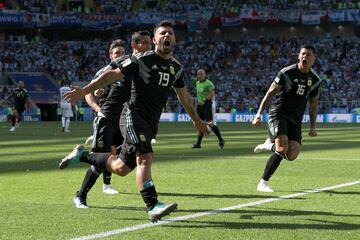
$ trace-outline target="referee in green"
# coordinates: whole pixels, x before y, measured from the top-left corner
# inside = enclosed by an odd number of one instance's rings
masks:
[[[214,85],[210,80],[206,78],[206,74],[204,69],[199,69],[197,72],[197,80],[196,84],[197,100],[197,112],[200,117],[203,121],[206,121],[218,138],[219,144],[218,142],[220,148],[223,149],[225,142],[221,135],[220,130],[214,123],[213,120],[212,104],[212,100],[215,94],[214,89],[215,89]],[[201,148],[201,144],[203,136],[203,134],[198,131],[197,141],[192,148]]]

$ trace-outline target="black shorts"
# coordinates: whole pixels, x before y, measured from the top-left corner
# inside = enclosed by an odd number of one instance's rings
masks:
[[[202,106],[197,105],[197,112],[200,118],[204,121],[208,122],[213,121],[212,103],[212,101],[207,100],[209,101],[207,101],[206,100]]]
[[[282,114],[277,114],[279,115],[269,115],[268,122],[269,136],[273,139],[280,135],[286,135],[288,136],[288,140],[292,140],[297,141],[300,145],[301,143],[302,137],[302,133],[301,131],[302,125],[301,121],[297,121],[287,116]]]
[[[94,120],[94,138],[92,148],[91,150],[94,152],[110,152],[111,150],[111,146],[114,145],[117,147],[121,145],[123,142],[123,138],[119,129],[118,125],[111,122],[109,119],[102,117],[97,116]]]
[[[25,110],[25,108],[23,107],[15,106],[14,108],[20,117],[22,114]]]
[[[136,157],[142,154],[153,152],[151,144],[151,139],[154,138],[156,126],[152,127],[134,110],[126,104],[125,105],[120,117],[120,129],[121,133],[124,138],[124,141],[121,147],[121,151],[119,154],[120,159],[129,167],[133,170],[136,166]]]

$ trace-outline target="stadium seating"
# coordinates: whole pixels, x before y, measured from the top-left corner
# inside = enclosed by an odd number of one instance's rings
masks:
[[[58,88],[45,74],[41,73],[14,73],[9,75],[17,82],[21,80],[25,82],[26,89],[29,91],[29,94],[33,102],[37,104],[56,104],[58,101]]]

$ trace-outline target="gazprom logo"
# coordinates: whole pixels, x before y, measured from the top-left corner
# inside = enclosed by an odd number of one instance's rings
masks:
[[[191,120],[190,116],[187,114],[178,114],[178,122],[190,122]]]

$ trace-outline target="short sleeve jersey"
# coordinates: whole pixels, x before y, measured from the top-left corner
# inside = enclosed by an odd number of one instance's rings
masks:
[[[109,93],[110,89],[110,86],[112,85],[107,85],[109,86],[104,87],[105,91],[103,95],[101,96],[95,96],[96,101],[99,106],[101,107],[104,103]],[[95,74],[94,79],[95,79],[108,70],[112,68],[108,65],[102,68]]]
[[[60,96],[60,102],[62,106],[65,105],[67,105],[69,107],[72,105],[68,102],[64,100],[64,94],[71,91],[71,88],[68,86],[62,86],[62,88],[61,86],[59,90]]]
[[[15,88],[12,93],[11,96],[13,98],[14,102],[14,107],[17,109],[24,109],[25,107],[26,100],[29,96],[29,95],[28,91],[24,88],[20,89],[21,88]]]
[[[199,81],[199,79],[196,83],[196,87],[197,97],[198,101],[204,102],[206,99],[208,95],[211,90],[214,90],[215,87],[211,80],[206,79],[202,82]]]
[[[134,55],[122,62],[119,66],[125,76],[132,75],[133,77],[133,82],[131,90],[131,96],[129,102],[131,108],[135,108],[142,118],[150,124],[150,125],[157,126],[163,109],[167,101],[171,87],[180,88],[185,87],[182,65],[173,57],[166,59],[161,58],[160,56],[153,51],[145,52],[147,53]]]
[[[298,69],[297,64],[294,64],[284,68],[280,71],[274,81],[275,83],[280,85],[281,89],[272,101],[269,110],[269,115],[285,114],[297,121],[301,121],[309,98],[318,96],[321,81],[317,73],[312,69],[307,73],[303,73]]]
[[[131,85],[131,76],[125,76],[124,81],[117,81],[111,84],[109,92],[101,107],[101,111],[105,116],[107,118],[114,121],[114,122],[118,122],[121,112],[123,108],[123,104],[128,101],[130,97]],[[130,55],[125,55],[113,61],[109,65],[112,69],[117,68],[117,65],[126,59],[130,58]]]

